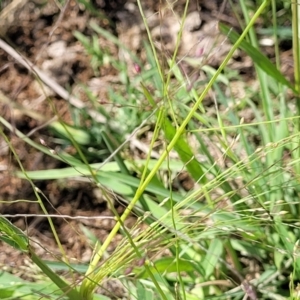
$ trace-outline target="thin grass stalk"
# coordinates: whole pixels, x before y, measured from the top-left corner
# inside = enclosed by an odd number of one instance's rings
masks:
[[[165,82],[164,83],[163,98],[167,98],[170,109],[171,114],[173,118],[174,123],[176,124],[177,129],[179,125],[177,123],[174,110],[173,109],[172,101],[171,101],[169,93],[169,88],[171,77],[173,73],[172,71],[174,66],[175,66],[176,60],[177,55],[181,41],[184,25],[186,17],[189,4],[189,0],[187,0],[185,5],[184,12],[182,18],[180,29],[177,35],[177,38],[174,52],[171,60],[169,63],[169,71]]]
[[[8,129],[21,139],[31,146],[43,153],[44,153],[57,160],[63,161],[61,160],[63,159],[59,156],[55,154],[46,147],[36,143],[33,141],[27,136],[17,129],[15,128],[8,122],[3,118],[0,115],[0,123],[1,123]]]
[[[262,69],[257,66],[255,60],[254,62],[260,86],[262,100],[262,104],[265,117],[268,121],[274,120],[273,107],[274,109],[273,100],[272,102],[268,81],[268,76]],[[276,129],[275,124],[271,123],[267,124],[266,122],[265,127],[267,128],[263,128],[261,132],[262,132],[264,139],[263,141],[265,145],[272,143],[277,142],[280,136],[276,133],[278,132]],[[280,184],[279,178],[271,178],[268,186],[270,189],[268,197],[271,201],[270,210],[271,212],[273,210],[275,201],[279,198],[282,198],[282,191],[280,190],[275,191],[271,188]],[[275,163],[281,157],[282,151],[275,150],[274,152],[270,153],[266,156],[266,167],[268,168],[272,166],[276,169]],[[259,50],[259,46],[256,34],[253,28],[249,32],[249,36],[251,44]],[[249,19],[249,13],[245,4],[243,0],[240,1],[245,21],[247,22]]]
[[[129,205],[121,217],[117,217],[117,224],[113,229],[110,234],[101,247],[97,243],[97,248],[88,269],[86,273],[86,277],[83,281],[80,290],[82,296],[86,299],[91,299],[92,293],[100,279],[102,279],[101,270],[95,273],[99,261],[101,257],[110,243],[112,239],[121,227],[123,227],[122,225],[138,200],[143,196],[144,189],[140,194],[137,188],[136,193],[136,196],[138,192],[139,196],[126,215],[125,214],[128,209]],[[156,125],[150,145],[150,149],[145,165],[144,171],[142,174],[140,182],[142,183],[147,177],[148,170],[148,166],[150,159],[151,150],[153,149],[154,143],[158,135],[163,122],[165,113],[162,107],[158,112],[157,120]],[[163,299],[166,299],[164,294],[157,281],[147,264],[145,264],[145,268],[157,289]]]
[[[145,16],[141,3],[141,1],[139,0],[137,2],[139,9],[139,11],[143,20],[143,22],[145,26],[150,44],[152,51],[152,53],[154,57],[156,63],[157,69],[158,72],[162,82],[163,82],[163,78],[164,78],[162,70],[160,65],[155,47],[152,39],[150,30],[148,25],[146,16]]]
[[[288,125],[286,120],[283,120],[286,116],[287,109],[287,105],[285,101],[284,93],[284,89],[283,85],[279,82],[278,83],[278,97],[280,102],[279,107],[281,118],[279,119],[282,119],[277,128],[281,130],[276,131],[277,135],[277,136],[276,140],[280,140],[288,135]],[[272,19],[274,34],[273,32],[274,44],[275,55],[276,65],[277,69],[280,70],[280,52],[279,47],[278,32],[277,17],[277,13],[276,0],[271,0],[272,5]],[[279,152],[277,156],[281,157],[282,155],[282,151]]]
[[[294,0],[291,2],[292,10],[292,22],[293,46],[294,66],[294,71],[295,87],[298,92],[299,95],[300,93],[300,0]],[[299,111],[300,111],[300,103],[297,102],[297,106]]]
[[[300,114],[300,0],[293,0],[292,2],[291,0],[292,16],[292,30],[293,48],[294,68],[294,72],[295,88],[297,92],[296,98],[296,102],[298,117]],[[299,175],[300,171],[300,164],[298,164],[294,167],[296,167],[296,171]],[[300,119],[297,124],[297,130],[300,131]],[[300,140],[299,143],[299,148],[297,156],[300,157]]]
[[[187,125],[200,105],[210,89],[224,68],[232,57],[235,51],[236,51],[240,44],[254,24],[257,19],[264,10],[268,4],[270,0],[264,0],[260,7],[257,10],[243,32],[238,39],[229,52],[220,66],[207,85],[202,93],[199,97],[194,105],[191,109],[187,116],[183,121],[181,125],[177,130],[175,135],[159,159],[144,181],[137,190],[135,195],[123,214],[120,218],[121,222],[118,222],[116,224],[103,244],[95,255],[93,259],[90,264],[87,274],[90,274],[91,279],[96,276],[92,274],[95,270],[95,269],[103,254],[117,233],[121,226],[121,223],[125,221],[131,212],[148,185],[159,169],[162,164],[169,154],[174,147],[178,140],[184,132]],[[81,287],[81,291],[87,296],[87,299],[91,299],[91,295],[84,293],[85,290],[88,290],[91,283],[90,279],[87,278],[83,280]],[[139,6],[141,10],[140,0],[138,1]],[[144,16],[142,17],[146,20]]]
[[[26,172],[17,154],[11,144],[9,140],[2,130],[3,129],[0,129],[0,133],[9,147],[18,163],[22,171],[31,185],[34,193],[37,199],[37,201],[46,217],[48,213],[39,195],[38,189],[36,187],[33,183],[31,179],[26,175]],[[51,218],[47,217],[49,224],[57,244],[66,262],[69,264],[66,254],[61,244],[57,233],[54,225]]]
[[[31,249],[29,249],[30,257],[33,262],[40,268],[45,275],[49,278],[60,288],[64,295],[68,297],[68,299],[73,300],[83,300],[79,293],[76,289],[69,285],[58,275],[49,268]]]
[[[48,221],[55,240],[65,262],[69,265],[69,261],[60,241],[54,225],[51,218],[48,217],[48,213],[41,198],[40,197],[39,192],[35,186],[32,181],[27,175],[25,170],[17,154],[11,144],[9,140],[0,127],[0,133],[9,147],[18,163],[23,173],[32,186],[32,189],[37,199],[37,202],[40,206]],[[59,287],[63,290],[62,291],[69,295],[69,299],[78,299],[79,294],[74,290],[74,291],[58,276],[49,269],[49,271],[46,266],[35,254],[31,249],[29,253],[34,263],[36,263],[44,273],[47,276]]]
[[[267,120],[273,120],[274,118],[272,108],[273,108],[271,99],[267,82],[267,75],[260,68],[256,66],[255,62],[254,62],[257,75],[260,85],[262,100],[263,109]],[[275,141],[274,137],[275,129],[273,124],[268,124],[265,132],[264,139],[265,144]],[[258,49],[259,49],[259,43],[258,43],[254,28],[250,28],[249,32],[249,36],[251,45]],[[250,21],[249,12],[245,4],[245,0],[240,0],[240,3],[246,24]],[[270,165],[274,162],[268,157],[268,165]]]

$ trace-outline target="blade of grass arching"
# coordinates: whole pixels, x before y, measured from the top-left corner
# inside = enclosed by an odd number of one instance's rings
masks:
[[[86,131],[67,124],[62,125],[62,122],[59,122],[55,121],[57,122],[52,122],[49,126],[50,129],[54,130],[57,134],[65,139],[71,140],[69,138],[69,134],[71,134],[73,138],[76,142],[77,143],[81,145],[89,145],[91,141],[92,138],[90,134]]]
[[[76,164],[72,167],[57,169],[52,169],[33,171],[27,171],[28,177],[33,180],[48,180],[68,178],[82,176],[89,176],[90,172],[86,165],[79,161],[76,161]],[[90,166],[96,173],[101,167],[101,172],[119,172],[120,169],[116,162],[109,162],[104,165],[102,163],[98,163],[90,164]],[[169,167],[175,172],[179,172],[185,166],[179,161],[175,160],[171,160],[167,164],[166,162],[162,164],[161,169],[166,171]],[[136,172],[141,172],[141,168],[144,168],[145,160],[135,160],[135,162],[125,161],[126,166]],[[26,176],[22,172],[18,171],[14,174],[20,178],[26,179]],[[150,160],[148,166],[151,170],[156,163],[156,160]],[[67,163],[70,161],[66,160],[65,162]]]
[[[36,143],[33,141],[28,137],[22,133],[22,132],[15,128],[3,118],[0,115],[0,124],[1,122],[4,126],[6,128],[12,132],[17,136],[28,144],[30,145],[41,152],[46,154],[58,160],[61,160],[61,158],[57,155],[52,152],[46,147]]]
[[[73,287],[68,284],[58,275],[49,268],[29,247],[29,254],[31,259],[42,271],[47,277],[51,279],[53,283],[54,283],[60,288],[64,295],[68,297],[68,299],[73,300],[78,300],[82,299],[80,294],[77,290],[77,289]]]
[[[154,217],[158,219],[159,218],[163,215],[162,213],[158,214],[157,212],[163,211],[165,214],[165,209],[170,206],[168,205],[173,201],[171,200],[172,196],[170,193],[161,181],[158,175],[154,175],[151,181],[151,185],[154,186],[159,189],[164,190],[170,194],[166,197],[165,197],[149,189],[144,190],[154,195],[154,201],[152,201],[148,195],[145,195],[147,203],[149,207],[149,210]],[[136,169],[141,173],[145,172],[145,167],[144,164],[141,168],[137,166]],[[146,171],[146,175],[150,173],[151,169],[150,170],[148,165],[148,169]],[[157,206],[161,206],[161,203],[165,203],[164,204],[163,206],[164,210]],[[152,220],[146,220],[146,222],[151,224]],[[167,171],[169,166],[168,167],[167,165]]]
[[[140,180],[129,175],[113,172],[96,171],[98,168],[94,168],[96,176],[98,176],[98,180],[102,185],[106,186],[116,193],[120,193],[124,195],[132,195],[132,188],[136,189],[140,184]],[[23,172],[17,172],[17,176],[20,178],[29,178],[32,180],[53,180],[57,179],[70,178],[78,176],[82,176],[85,177],[90,175],[90,171],[85,168],[85,165],[82,165],[81,169],[74,168],[60,169],[49,170],[31,171],[27,172],[25,176]],[[161,197],[166,198],[170,196],[169,190],[165,188],[160,184],[156,184],[155,182],[150,182],[145,191],[149,192]],[[178,202],[182,200],[182,196],[176,192],[172,192],[173,201]]]
[[[11,223],[6,218],[0,217],[0,239],[14,248],[24,253],[28,253],[28,249],[29,241],[28,237],[18,228]]]
[[[0,239],[16,249],[21,251],[27,254],[36,265],[40,267],[44,274],[54,282],[68,297],[70,299],[74,300],[79,299],[79,293],[75,290],[74,290],[56,274],[43,263],[36,255],[31,249],[29,245],[29,240],[27,236],[18,228],[11,223],[6,219],[0,216]]]
[[[120,177],[113,175],[114,181],[109,187],[113,190],[117,185],[118,191],[114,191],[123,195],[133,195],[136,191],[139,185],[139,181],[137,179],[135,184],[131,184],[133,183],[131,179],[135,179],[130,173],[126,165],[123,160],[117,152],[115,158],[119,166],[121,172]],[[153,201],[148,197],[144,198],[144,195],[142,195],[139,201],[141,203],[142,209],[134,210],[138,214],[144,214],[145,211],[150,211],[154,218],[160,218],[166,211],[160,207]],[[166,199],[168,192],[157,176],[154,176],[151,181],[146,191],[156,196],[156,201],[159,203]],[[116,147],[111,139],[112,137],[105,132],[103,132],[103,138],[111,153],[115,153]],[[150,160],[146,160],[148,161],[144,161],[143,166],[139,168],[141,173],[146,172],[146,176],[150,171],[145,168],[150,168]],[[130,187],[132,192],[129,194],[126,188],[126,194],[124,191],[126,187]],[[107,186],[102,178],[98,177],[101,183]],[[114,180],[119,177],[119,183],[116,185]],[[151,218],[147,218],[146,221],[148,223],[152,223]],[[123,191],[120,191],[120,186],[123,186]],[[164,195],[157,191],[165,193]],[[173,196],[177,199],[177,195]]]
[[[251,57],[255,64],[260,68],[267,74],[272,77],[277,81],[293,90],[295,93],[295,87],[288,81],[271,61],[259,50],[247,41],[243,40],[238,47],[240,48]],[[220,31],[227,36],[232,43],[236,43],[239,37],[239,34],[229,27],[225,25],[220,23],[219,26]]]
[[[177,258],[173,257],[164,257],[166,258],[161,258],[154,261],[152,266],[149,267],[154,271],[152,272],[157,271],[162,274],[172,273],[177,271],[177,267],[175,262]],[[183,259],[179,258],[181,259],[178,259],[179,267],[180,272],[192,272],[198,269],[194,261],[190,260],[190,261]],[[139,272],[140,269],[141,268],[137,267],[133,270],[137,272],[137,278],[141,279],[144,278],[148,278],[148,277],[144,270],[141,272]],[[199,274],[197,275],[201,275],[203,274]]]
[[[179,128],[177,130],[172,140],[161,155],[156,164],[144,181],[142,181],[135,195],[132,200],[129,204],[121,217],[121,222],[125,221],[130,213],[133,209],[139,198],[143,193],[149,183],[160,167],[163,162],[168,156],[170,152],[174,147],[178,140],[185,130],[186,127],[206,95],[211,88],[216,79],[232,57],[235,51],[238,47],[240,43],[245,37],[250,29],[253,25],[256,20],[268,4],[268,0],[265,0],[257,10],[253,16],[253,17],[240,37],[230,50],[217,71],[207,85],[202,93],[197,100],[194,106],[192,107],[190,112],[183,121]],[[121,227],[121,223],[117,222],[115,226],[111,231],[109,235],[101,247],[97,251],[96,255],[95,255],[88,271],[88,274],[93,274],[100,259],[101,259],[102,255],[113,239]],[[92,292],[95,287],[92,282],[93,278],[97,276],[97,274],[94,276],[92,276],[91,280],[87,278],[83,280],[80,289],[83,296],[84,294],[87,300],[91,299]],[[141,11],[141,5],[139,0],[138,3],[139,7]],[[146,20],[144,14],[142,19]],[[150,30],[149,33],[150,36]]]
[[[151,225],[153,224],[153,220],[157,220],[165,216],[169,209],[164,206],[161,206],[160,203],[158,203],[152,199],[151,198],[149,195],[145,195],[145,201],[147,201],[147,206],[148,204],[150,215],[149,213],[149,218],[146,219],[146,224],[147,222],[150,226]],[[137,210],[134,211],[138,211],[140,209],[138,209],[139,207],[137,205]],[[145,212],[146,211],[142,211],[141,214],[144,214]],[[167,197],[166,199],[168,199]],[[148,212],[147,213],[148,215]]]
[[[121,172],[120,176],[124,175],[122,178],[126,181],[119,180],[119,182],[116,186],[116,176],[113,175],[113,180],[110,186],[103,180],[103,177],[99,176],[99,182],[119,194],[124,195],[133,195],[136,191],[136,189],[140,183],[137,179],[135,185],[130,184],[132,183],[130,179],[133,178],[130,173],[126,165],[121,157],[116,152],[115,158],[118,163]],[[135,210],[135,213],[140,214],[144,214],[145,211],[149,211],[154,218],[158,219],[166,213],[166,210],[158,206],[158,204],[153,201],[148,197],[145,198],[144,195],[142,195],[139,202],[140,202],[142,206],[142,210]],[[159,181],[157,176],[154,176],[151,182],[147,191],[155,195],[159,202],[163,201],[168,192],[160,181]],[[115,152],[116,148],[110,136],[105,132],[103,132],[103,138],[111,153]],[[157,193],[158,190],[165,191],[165,196],[161,196],[160,193]],[[147,218],[145,222],[151,224],[152,222],[151,218]],[[146,170],[144,165],[142,173]],[[128,187],[132,189],[128,192]],[[150,187],[154,187],[153,191]],[[117,187],[117,190],[114,188]]]
[[[4,119],[0,116],[0,123],[1,123],[9,130],[29,145],[41,152],[56,159],[64,162],[75,167],[76,166],[81,166],[82,162],[79,160],[70,155],[65,152],[61,152],[58,156],[54,150],[50,149],[47,147],[37,143],[32,140],[27,136],[22,133],[22,132],[15,128]]]

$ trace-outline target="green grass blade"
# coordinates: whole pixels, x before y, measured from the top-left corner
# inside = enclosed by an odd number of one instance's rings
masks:
[[[296,93],[296,89],[295,88],[282,74],[270,60],[258,50],[249,43],[244,40],[240,42],[239,48],[240,48],[244,51],[253,59],[254,63],[258,66],[270,76],[274,78],[277,81],[290,88]],[[239,35],[234,31],[230,28],[223,24],[219,24],[220,31],[224,34],[226,34],[231,42],[234,43],[239,39]]]
[[[79,292],[78,292],[76,288],[73,287],[68,284],[58,275],[54,272],[31,250],[29,250],[31,259],[42,271],[47,277],[51,279],[53,283],[55,283],[68,298],[68,299],[73,300],[78,300],[82,299]]]
[[[174,149],[178,154],[181,160],[184,164],[186,168],[195,181],[203,183],[207,182],[206,181],[206,177],[204,176],[204,172],[199,161],[195,158],[195,156],[186,140],[183,135],[181,135],[174,146]],[[163,125],[164,132],[168,141],[171,141],[175,135],[176,134],[176,130],[169,120],[166,118],[164,121],[164,127]]]
[[[149,266],[153,273],[156,271],[162,274],[165,274],[179,271],[182,272],[192,272],[198,269],[197,268],[196,266],[195,266],[193,261],[189,261],[181,258],[178,259],[174,257],[167,257],[165,258],[159,259],[155,261],[153,266]],[[143,273],[138,274],[138,278],[146,278],[148,277],[145,271],[141,272]]]
[[[0,217],[0,239],[5,242],[17,249],[23,252],[28,253],[33,262],[40,267],[44,274],[50,278],[71,300],[75,300],[80,299],[79,294],[76,290],[72,288],[60,278],[60,276],[56,274],[45,264],[43,262],[29,247],[29,240],[27,236],[18,228],[9,222],[9,221],[2,217]]]
[[[2,217],[0,217],[0,239],[12,246],[16,249],[26,253],[28,252],[29,239],[28,238],[22,231],[6,219]]]
[[[206,278],[210,278],[209,277],[214,271],[221,255],[223,251],[223,244],[221,240],[219,239],[215,239],[211,241],[210,244],[207,254],[204,259],[202,266],[205,271]]]

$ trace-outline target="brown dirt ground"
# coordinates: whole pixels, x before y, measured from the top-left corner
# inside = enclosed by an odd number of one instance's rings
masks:
[[[73,88],[77,82],[88,82],[93,76],[93,71],[90,65],[90,60],[83,48],[73,36],[73,31],[77,30],[88,36],[92,33],[88,25],[91,19],[114,34],[118,33],[115,23],[122,27],[119,16],[128,1],[123,0],[103,1],[99,0],[91,1],[104,16],[98,19],[76,2],[72,0],[67,2],[67,7],[58,7],[56,2],[50,0],[46,6],[39,6],[35,1],[28,1],[17,10],[9,13],[10,18],[5,33],[5,39],[20,53],[40,68],[46,68],[61,86]],[[13,127],[26,134],[36,129],[30,137],[39,144],[41,137],[50,146],[56,147],[51,135],[46,128],[37,129],[37,127],[43,125],[45,120],[52,118],[57,112],[64,121],[71,121],[68,103],[54,93],[50,93],[45,98],[45,93],[39,87],[33,75],[2,49],[0,49],[0,92],[11,100],[10,104],[0,101],[0,113]],[[106,203],[95,191],[95,187],[89,183],[81,183],[74,181],[44,181],[34,183],[45,195],[44,201],[49,213],[58,213],[74,216],[78,215],[91,216],[113,216]],[[12,174],[19,166],[13,154],[4,141],[0,139],[0,208],[1,214],[40,214],[41,210],[38,204],[34,203],[16,202],[17,199],[37,200],[29,182],[17,178]],[[115,224],[111,219],[93,221],[93,222],[57,219],[53,219],[60,238],[69,257],[78,262],[88,262],[93,252],[89,242],[79,228],[79,224],[85,224],[102,242]],[[15,225],[28,233],[32,240],[47,246],[47,251],[40,247],[36,246],[37,251],[44,259],[53,259],[53,256],[60,255],[49,228],[48,222],[43,218],[39,217],[11,218]],[[25,170],[40,170],[63,167],[63,163],[34,150],[12,131],[4,129]],[[0,266],[27,279],[32,280],[24,270],[31,267],[28,258],[4,244],[0,242]],[[64,41],[65,51],[74,53],[71,59],[63,57],[56,67],[54,59],[46,50],[57,41]],[[207,12],[213,17],[217,15],[221,1],[201,1],[202,9]],[[159,9],[159,1],[146,0],[142,2],[145,7],[155,11]],[[116,75],[112,69],[106,67],[100,70],[102,78],[112,78]],[[20,107],[34,111],[44,118],[37,119],[25,113]],[[102,45],[109,47],[112,53],[119,54],[114,46],[103,40]],[[182,11],[185,1],[177,1],[177,10]],[[121,204],[115,203],[116,209],[121,214],[124,208]],[[197,10],[196,1],[192,1],[190,11]],[[129,226],[134,223],[134,216],[127,221]],[[116,295],[120,297],[121,290],[118,295],[115,288],[107,287],[114,290]],[[117,236],[116,243],[121,237]],[[50,63],[50,67],[44,66]],[[83,96],[82,101],[86,101]]]

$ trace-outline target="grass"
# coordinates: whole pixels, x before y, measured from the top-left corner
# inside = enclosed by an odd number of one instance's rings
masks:
[[[108,279],[118,279],[122,284],[129,299],[299,299],[300,264],[298,239],[299,233],[299,120],[298,113],[299,69],[297,28],[299,23],[297,2],[293,3],[291,12],[285,7],[286,19],[293,15],[293,42],[295,61],[295,83],[291,83],[280,71],[279,25],[274,16],[272,28],[266,28],[275,35],[275,65],[261,50],[259,44],[257,21],[278,12],[276,1],[265,1],[258,3],[239,2],[243,26],[240,34],[220,23],[220,30],[233,45],[217,70],[208,66],[201,66],[207,77],[206,81],[187,89],[186,78],[182,73],[175,52],[172,57],[160,57],[151,38],[142,4],[137,1],[148,32],[149,42],[144,44],[149,69],[142,69],[135,79],[130,78],[125,64],[112,56],[107,49],[102,49],[94,42],[99,34],[125,51],[129,51],[113,36],[93,23],[89,24],[95,32],[91,39],[75,32],[75,37],[82,42],[90,56],[95,70],[109,63],[117,70],[122,84],[121,91],[111,88],[108,95],[117,108],[107,112],[99,105],[86,86],[85,91],[94,109],[104,115],[107,120],[106,126],[92,118],[84,108],[72,108],[73,125],[58,120],[49,126],[64,146],[71,145],[76,149],[76,155],[70,155],[62,149],[58,152],[32,140],[1,117],[1,134],[20,166],[20,171],[15,175],[30,181],[38,203],[46,216],[62,256],[61,261],[45,261],[34,252],[31,239],[22,231],[2,216],[0,220],[1,240],[28,256],[41,271],[42,279],[34,286],[6,272],[1,273],[1,297],[9,299],[20,297],[24,299],[108,299],[103,295],[97,294],[96,289]],[[44,193],[36,188],[34,181],[66,179],[76,177],[83,181],[88,179],[100,189],[114,215],[116,224],[102,245],[86,227],[81,230],[93,245],[93,254],[88,265],[75,265],[65,253],[54,224],[43,203]],[[33,148],[63,162],[68,168],[26,171],[7,135],[7,130],[12,131]],[[249,82],[244,82],[244,98],[237,100],[233,95],[231,83],[242,81],[246,78],[234,72],[228,64],[237,48],[252,60],[254,68],[253,81],[258,85],[257,90]],[[126,155],[126,145],[141,131],[151,131],[146,158],[140,159]],[[186,192],[182,187],[173,188],[182,172],[187,172],[195,186]],[[123,214],[119,215],[112,203],[115,195],[120,195],[127,205]],[[113,253],[107,251],[119,231],[124,236]],[[216,101],[213,112],[203,103],[208,94]],[[138,217],[132,229],[125,226],[127,218],[133,213]],[[253,116],[246,120],[242,115],[249,110]],[[142,65],[138,58],[130,54],[135,64]],[[57,270],[73,274],[65,278]],[[187,3],[181,19],[186,19]],[[141,223],[147,224],[146,229],[141,230]],[[160,157],[153,159],[153,155],[158,152]],[[79,273],[83,280],[76,281]],[[182,30],[177,35],[180,42]]]

